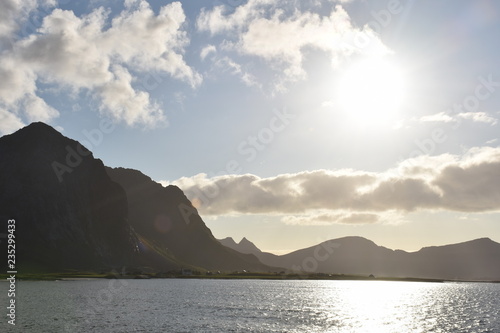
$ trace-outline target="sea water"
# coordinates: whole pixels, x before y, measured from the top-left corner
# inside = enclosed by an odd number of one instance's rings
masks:
[[[144,280],[21,281],[17,281],[16,300],[16,326],[7,324],[7,283],[0,283],[0,301],[3,312],[0,324],[0,332],[215,332],[371,332],[395,333],[418,332],[500,332],[500,284],[478,283],[440,283],[361,281],[253,280],[156,279]]]

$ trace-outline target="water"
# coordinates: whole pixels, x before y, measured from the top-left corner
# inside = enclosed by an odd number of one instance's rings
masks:
[[[160,279],[154,280],[36,281],[17,281],[16,328],[5,323],[7,283],[0,283],[0,300],[3,311],[0,324],[0,332],[208,332],[381,332],[385,333],[428,332],[500,332],[500,284],[460,283],[430,283],[370,281],[212,280]]]

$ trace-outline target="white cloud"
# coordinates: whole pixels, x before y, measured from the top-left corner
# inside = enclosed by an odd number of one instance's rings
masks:
[[[406,221],[401,213],[396,211],[374,212],[356,212],[339,210],[334,212],[322,211],[299,215],[286,215],[281,218],[281,222],[290,225],[297,225],[320,226],[335,224],[342,224],[359,225],[380,223],[389,224],[400,224],[406,222]]]
[[[468,120],[475,122],[486,123],[492,125],[496,125],[499,121],[495,118],[491,117],[488,113],[484,112],[473,112],[459,113],[455,115],[451,115],[444,112],[442,112],[435,114],[421,117],[419,120],[421,122],[440,122],[449,123],[453,122],[456,123],[460,123],[463,119]]]
[[[285,91],[287,82],[292,82],[305,78],[306,74],[303,65],[306,50],[310,49],[328,52],[333,66],[337,65],[342,59],[355,53],[367,55],[381,55],[390,53],[389,49],[384,45],[376,33],[367,26],[360,28],[355,27],[346,11],[339,4],[326,16],[322,16],[316,13],[295,9],[292,14],[284,9],[288,3],[281,1],[249,0],[246,4],[238,7],[232,13],[225,6],[218,6],[209,11],[204,9],[196,21],[199,31],[208,31],[211,35],[224,34],[225,39],[221,44],[223,49],[236,51],[244,55],[254,56],[265,60],[275,71],[280,73],[280,78],[276,84],[276,89]]]
[[[59,115],[58,111],[45,103],[43,99],[37,96],[33,95],[29,95],[24,98],[23,103],[23,108],[26,114],[29,121],[42,121],[47,122]]]
[[[113,67],[114,79],[104,84],[100,89],[100,96],[102,101],[101,110],[108,115],[111,115],[113,119],[123,119],[129,126],[137,123],[153,126],[166,120],[158,104],[151,103],[148,92],[134,90],[131,85],[132,77],[128,71],[123,67],[118,65]]]
[[[216,53],[217,51],[216,47],[213,45],[207,45],[201,50],[200,54],[200,58],[203,60],[205,60],[205,59],[208,55],[212,53]]]
[[[0,132],[5,134],[9,134],[24,126],[26,126],[25,125],[19,117],[15,114],[4,109],[0,108]]]
[[[442,112],[435,114],[421,117],[419,120],[421,122],[444,122],[446,123],[454,121],[454,118],[447,114],[443,112]]]
[[[156,181],[164,187],[166,187],[170,185],[171,183],[170,181],[164,180],[159,180],[161,181]]]
[[[269,214],[282,215],[285,223],[323,224],[328,223],[370,223],[399,220],[401,213],[424,209],[460,211],[467,212],[500,211],[500,148],[483,147],[471,149],[462,156],[447,154],[436,156],[425,156],[405,161],[396,168],[379,173],[373,173],[350,170],[331,171],[323,170],[279,175],[275,177],[263,178],[250,174],[220,176],[209,179],[204,173],[193,177],[184,177],[172,183],[181,187],[204,215],[254,214]]]
[[[165,73],[194,87],[201,83],[202,77],[186,64],[182,55],[189,41],[183,26],[186,18],[179,1],[163,6],[156,15],[146,1],[127,1],[125,10],[114,17],[109,17],[110,13],[101,7],[79,18],[71,11],[56,9],[44,17],[43,21],[37,32],[15,41],[12,49],[5,50],[0,56],[0,71],[2,79],[0,83],[0,107],[12,113],[19,119],[49,121],[58,116],[57,112],[38,96],[38,82],[46,82],[62,88],[68,88],[75,92],[84,89],[100,102],[99,109],[102,113],[118,121],[123,121],[129,125],[143,125],[150,126],[160,123],[164,123],[165,117],[162,109],[136,80],[138,75],[152,71]],[[17,18],[25,15],[26,10],[18,8],[9,12]],[[11,34],[13,25],[7,21],[7,27],[1,28]],[[28,8],[36,8],[36,4]]]
[[[487,144],[496,144],[498,141],[498,139],[494,138],[496,139],[489,140],[485,143]]]
[[[337,213],[324,213],[305,215],[299,215],[285,216],[281,218],[281,222],[291,225],[318,225],[341,224],[370,224],[380,222],[381,218],[378,214],[372,213],[362,213],[342,212]]]
[[[228,72],[232,75],[239,77],[244,84],[248,86],[260,86],[255,77],[247,71],[243,70],[241,65],[237,63],[228,57],[224,57],[220,58],[214,58],[214,63],[216,68],[223,72]]]
[[[21,24],[26,20],[30,12],[34,10],[38,7],[38,1],[34,0],[2,0],[0,3],[0,39],[5,38],[10,39],[13,37],[12,34],[19,29]]]
[[[239,30],[248,25],[250,21],[265,14],[268,6],[277,2],[273,0],[249,0],[245,5],[239,6],[229,15],[228,10],[229,8],[223,5],[217,6],[210,11],[206,10],[202,10],[197,20],[197,25],[200,30],[209,32],[214,35],[222,32],[229,31]]]
[[[472,120],[473,122],[477,122],[488,123],[492,125],[496,125],[498,122],[498,120],[488,115],[487,113],[483,112],[469,112],[465,113],[462,113],[458,114],[458,117],[464,119]]]

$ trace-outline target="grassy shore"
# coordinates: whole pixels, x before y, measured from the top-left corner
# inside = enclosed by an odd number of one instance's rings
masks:
[[[179,271],[175,271],[162,273],[144,273],[140,272],[120,274],[115,272],[65,271],[67,272],[35,273],[22,273],[16,274],[16,280],[30,280],[43,281],[95,279],[166,279],[170,278],[193,279],[251,279],[274,280],[346,280],[369,281],[396,281],[419,282],[481,282],[500,283],[500,281],[457,281],[441,279],[410,278],[390,277],[380,277],[353,275],[313,273],[298,273],[254,272],[224,272],[220,273],[202,272],[191,272],[191,274],[183,274]],[[8,274],[0,274],[0,280],[4,281],[11,276]]]
[[[56,272],[52,273],[42,273],[16,274],[16,280],[30,280],[45,281],[66,280],[97,279],[110,279],[114,278],[125,279],[147,279],[170,278],[195,279],[252,279],[275,280],[355,280],[378,281],[403,281],[426,282],[444,282],[444,280],[434,279],[404,278],[378,277],[372,277],[352,275],[334,274],[289,274],[269,273],[247,272],[222,273],[218,274],[202,273],[189,275],[178,272],[157,273],[135,274],[119,274],[112,272],[105,273],[87,272]],[[0,274],[0,280],[5,280],[11,275],[5,274]]]

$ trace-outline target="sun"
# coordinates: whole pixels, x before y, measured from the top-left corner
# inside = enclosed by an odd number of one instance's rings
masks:
[[[339,79],[336,94],[337,105],[345,116],[350,120],[364,127],[370,127],[383,125],[388,126],[394,125],[397,119],[398,112],[401,108],[406,96],[406,83],[402,69],[397,66],[386,59],[380,58],[374,58],[372,59],[365,59],[352,64],[342,71]]]

